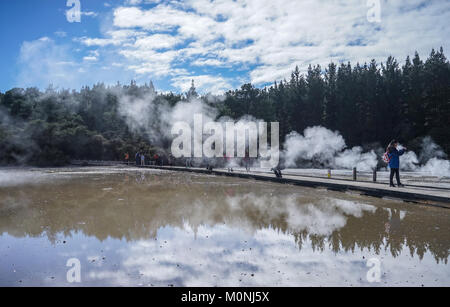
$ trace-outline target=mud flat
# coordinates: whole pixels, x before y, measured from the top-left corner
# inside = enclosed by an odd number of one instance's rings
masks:
[[[450,269],[448,262],[450,247],[450,210],[355,194],[338,192],[324,188],[313,188],[245,178],[127,167],[77,168],[0,170],[0,286],[7,286],[225,286],[383,286],[450,286]],[[67,278],[69,259],[77,259],[80,263],[81,283],[70,283]],[[372,263],[380,263],[379,281],[367,277]]]

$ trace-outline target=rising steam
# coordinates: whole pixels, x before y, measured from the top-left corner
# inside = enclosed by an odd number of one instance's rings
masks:
[[[296,167],[300,166],[317,167],[328,167],[342,169],[351,169],[355,167],[362,171],[369,171],[375,168],[378,164],[378,160],[377,156],[373,150],[369,152],[364,153],[362,147],[355,147],[350,149],[346,149],[346,144],[344,139],[340,133],[336,131],[332,131],[323,127],[316,126],[305,129],[303,135],[293,132],[287,136],[283,154],[285,161],[287,167]]]
[[[365,153],[362,147],[358,146],[350,149],[346,149],[346,144],[344,139],[339,132],[335,132],[320,126],[306,128],[303,135],[296,132],[290,133],[286,138],[283,155],[286,167],[314,167],[344,169],[351,169],[354,167],[361,171],[370,171],[375,169],[381,164],[381,158],[378,152],[385,152],[380,148],[375,148]],[[447,156],[440,146],[433,141],[431,137],[428,136],[423,138],[421,145],[421,150],[419,156],[414,151],[407,151],[401,158],[401,169],[408,171],[423,172],[434,176],[445,177],[450,177],[450,161],[446,160]]]

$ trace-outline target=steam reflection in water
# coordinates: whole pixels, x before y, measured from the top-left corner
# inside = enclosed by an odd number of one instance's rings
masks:
[[[450,245],[450,216],[446,210],[428,208],[340,193],[238,179],[163,172],[108,169],[63,169],[46,172],[45,180],[37,180],[38,176],[30,176],[33,180],[0,187],[0,285],[69,285],[66,280],[66,262],[69,258],[78,257],[82,264],[82,285],[95,285],[216,286],[377,285],[366,282],[367,258],[378,257],[383,265],[381,284],[402,285],[449,285],[450,271],[447,264]]]

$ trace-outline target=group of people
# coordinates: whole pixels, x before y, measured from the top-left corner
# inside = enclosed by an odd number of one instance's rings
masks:
[[[135,165],[138,166],[145,166],[146,164],[146,158],[145,154],[141,152],[137,152],[135,155]],[[162,163],[162,160],[157,153],[153,157],[155,164]],[[129,154],[127,153],[125,153],[125,161],[128,165],[129,161]]]
[[[145,166],[145,154],[141,153],[142,152],[137,152],[135,155],[135,160],[136,166]]]

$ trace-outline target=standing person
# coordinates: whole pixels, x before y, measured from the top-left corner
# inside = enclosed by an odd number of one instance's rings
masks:
[[[395,174],[398,187],[404,187],[404,186],[400,181],[400,175],[399,171],[400,163],[400,159],[399,157],[403,155],[405,153],[406,149],[406,148],[399,150],[397,149],[398,145],[398,141],[393,139],[387,148],[386,153],[389,159],[390,177],[390,187],[395,187],[393,180],[394,174]]]
[[[125,153],[125,161],[128,166],[129,163],[129,154],[127,153]]]
[[[140,157],[141,159],[141,166],[145,166],[145,155],[142,153]]]
[[[245,153],[244,162],[245,168],[248,173],[250,170],[250,161],[249,150],[247,149]]]
[[[141,153],[139,152],[137,152],[135,156],[135,160],[136,166],[139,166],[140,164],[140,159]]]

